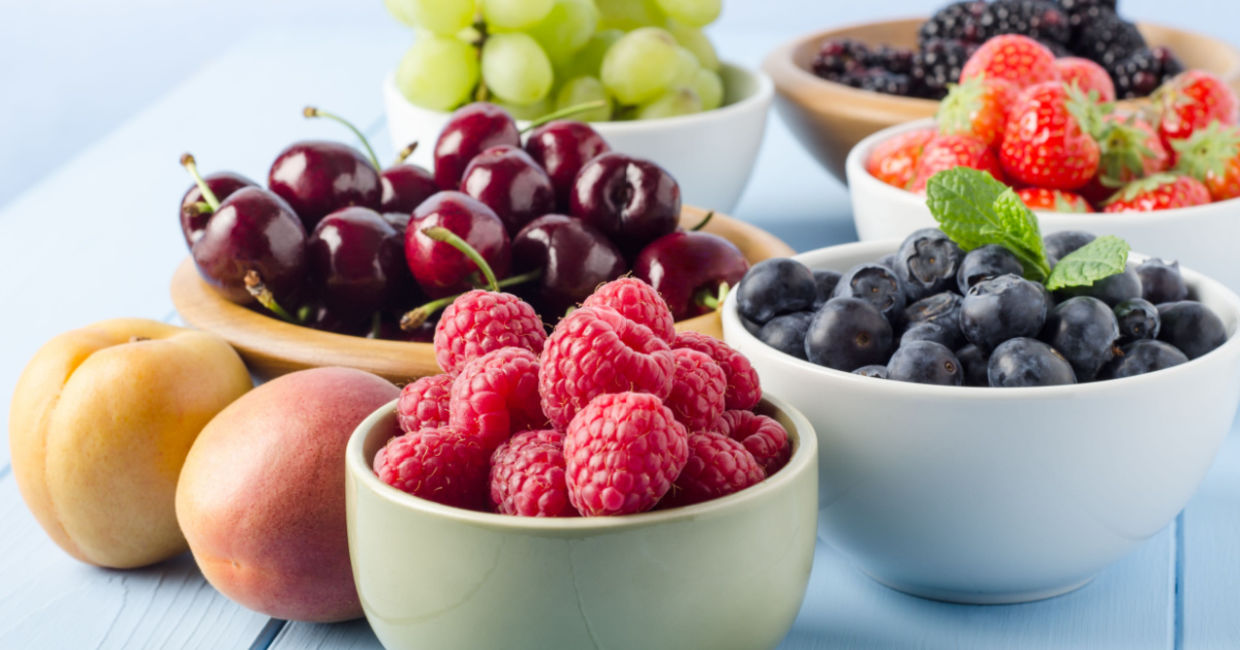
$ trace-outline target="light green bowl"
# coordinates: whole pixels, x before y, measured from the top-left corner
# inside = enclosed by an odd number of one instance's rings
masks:
[[[374,454],[398,431],[394,401],[367,418],[352,435],[346,453],[346,490],[349,548],[355,580],[365,614],[377,637],[388,648],[540,648],[713,648],[773,648],[784,638],[799,610],[809,577],[816,535],[817,479],[816,438],[807,419],[784,403],[767,397],[759,410],[778,419],[792,436],[793,452],[788,464],[767,480],[733,495],[693,506],[618,517],[545,519],[497,515],[449,507],[406,494],[381,482],[370,469]]]

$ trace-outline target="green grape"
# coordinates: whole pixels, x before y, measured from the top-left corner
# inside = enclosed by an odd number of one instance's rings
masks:
[[[524,30],[536,24],[545,18],[552,8],[554,0],[482,0],[482,7],[483,17],[488,26],[500,31],[511,30]]]
[[[404,6],[399,16],[407,16],[413,24],[441,36],[452,36],[472,23],[476,14],[475,0],[386,0],[390,10],[395,3]]]
[[[435,110],[452,110],[464,103],[478,82],[479,70],[477,51],[473,46],[455,38],[439,36],[423,32],[401,59],[396,72],[396,84],[404,96],[416,105]]]
[[[603,60],[608,50],[624,35],[623,31],[611,29],[596,32],[578,52],[567,60],[559,63],[556,68],[557,79],[569,79],[581,76],[599,76]]]
[[[611,119],[612,111],[611,100],[601,81],[591,76],[580,76],[572,79],[564,83],[557,94],[555,110],[561,110],[589,102],[601,100],[608,104],[604,107],[580,113],[570,118],[582,121],[592,122],[607,121]]]
[[[673,22],[669,24],[668,29],[681,45],[693,53],[697,58],[701,66],[709,70],[718,71],[720,67],[719,59],[713,46],[708,38],[701,30],[687,27]]]
[[[628,31],[647,26],[661,26],[666,22],[666,18],[658,5],[657,0],[595,0],[597,6],[600,13],[600,20],[599,29],[619,29],[623,31]]]
[[[626,104],[642,104],[653,99],[670,88],[678,72],[678,57],[676,41],[669,33],[662,29],[653,27],[638,28],[627,34],[614,44],[604,57],[601,72],[601,80],[609,92],[620,102]]]
[[[697,73],[701,68],[696,58],[689,50],[678,46],[676,49],[676,60],[674,66],[675,74],[670,85],[674,87],[684,87],[689,86],[694,82]]]
[[[721,10],[721,0],[657,0],[658,5],[668,17],[684,25],[692,27],[703,27],[718,18]]]
[[[527,31],[543,48],[553,63],[557,64],[566,61],[586,45],[595,31],[598,21],[598,12],[592,0],[555,0],[555,4],[545,18]]]
[[[717,73],[706,69],[699,69],[690,87],[697,93],[701,100],[703,110],[706,111],[718,108],[722,105],[724,90],[722,79]]]
[[[549,96],[540,101],[525,105],[520,105],[502,101],[493,102],[507,111],[514,119],[526,121],[532,121],[541,117],[555,110],[552,104],[551,99]]]
[[[637,113],[637,119],[651,119],[672,117],[697,113],[703,110],[702,101],[694,90],[687,88],[678,88],[661,95],[652,101],[640,107]]]
[[[384,0],[385,7],[391,15],[404,24],[410,27],[418,27],[417,22],[412,5],[412,0]]]
[[[553,81],[552,67],[545,53],[534,39],[523,33],[497,33],[490,36],[483,47],[481,61],[482,77],[487,88],[502,101],[520,105],[528,105],[542,100],[550,91]]]

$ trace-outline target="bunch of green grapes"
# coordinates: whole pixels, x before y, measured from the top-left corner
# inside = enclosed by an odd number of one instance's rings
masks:
[[[590,121],[654,118],[688,114],[717,108],[725,98],[717,52],[701,29],[718,18],[722,0],[384,0],[390,13],[417,30],[416,39],[397,66],[396,85],[410,102],[429,109],[448,111],[475,100],[488,100],[506,108],[518,119],[533,119],[554,111],[589,102],[601,102],[605,105],[576,117]]]

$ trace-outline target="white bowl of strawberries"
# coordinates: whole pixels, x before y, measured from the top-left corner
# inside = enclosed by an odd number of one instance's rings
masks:
[[[1240,266],[1234,263],[1233,243],[1240,240],[1240,203],[1229,200],[1240,195],[1240,132],[1236,127],[1240,105],[1232,91],[1213,74],[1191,69],[1172,79],[1139,111],[1120,111],[1098,99],[1106,97],[1106,88],[1091,81],[1088,71],[1060,75],[1049,52],[1040,52],[1017,35],[991,39],[1022,50],[1033,63],[1016,69],[1001,61],[1012,61],[1011,49],[1001,57],[983,45],[965,67],[962,84],[945,99],[936,118],[914,121],[873,133],[850,151],[846,165],[856,228],[862,241],[901,238],[915,230],[935,225],[924,198],[924,181],[937,172],[957,165],[983,169],[1016,187],[1023,200],[1037,212],[1042,232],[1104,229],[1126,239],[1138,250],[1154,250],[1186,262],[1234,289],[1240,288]],[[1063,76],[1071,77],[1075,87],[1063,83]]]

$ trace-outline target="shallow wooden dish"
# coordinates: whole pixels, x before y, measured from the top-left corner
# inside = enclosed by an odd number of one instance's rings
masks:
[[[253,311],[224,299],[201,279],[191,258],[186,257],[173,275],[170,291],[175,306],[186,324],[220,335],[236,348],[254,374],[265,379],[306,368],[324,366],[347,366],[369,371],[399,383],[439,372],[431,344],[371,339],[332,333],[294,325]],[[736,244],[751,263],[772,257],[792,256],[795,252],[788,245],[764,230],[717,213],[704,230],[724,237]],[[678,322],[677,329],[703,332],[721,338],[722,332],[718,311],[706,315]],[[690,228],[704,218],[705,210],[686,206],[681,215],[681,224]]]
[[[829,39],[846,37],[872,44],[884,43],[905,47],[915,46],[917,30],[924,17],[876,22],[822,31],[799,37],[779,47],[767,56],[763,66],[774,82],[777,90],[776,105],[780,114],[810,153],[838,180],[845,182],[844,162],[848,152],[855,144],[870,134],[889,126],[934,115],[937,105],[935,100],[901,97],[862,90],[822,79],[812,73],[811,65],[821,43]],[[1201,34],[1159,25],[1137,24],[1150,44],[1170,47],[1187,68],[1199,68],[1214,72],[1240,92],[1240,50],[1222,41]]]

